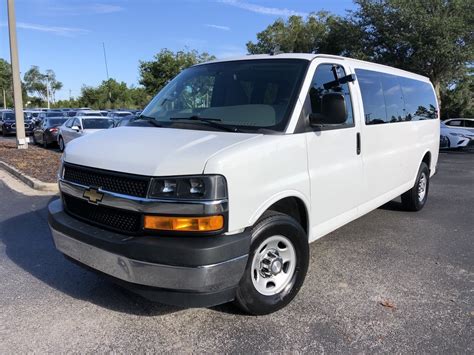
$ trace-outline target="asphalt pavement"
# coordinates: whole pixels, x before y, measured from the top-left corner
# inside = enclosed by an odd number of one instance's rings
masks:
[[[12,190],[0,181],[0,354],[34,352],[38,353],[93,352],[234,352],[241,353],[274,352],[329,353],[342,352],[391,353],[474,353],[474,153],[453,152],[440,154],[439,173],[432,179],[427,206],[419,213],[401,211],[396,200],[349,224],[312,244],[310,268],[305,284],[296,299],[286,308],[272,315],[256,317],[244,315],[230,305],[226,305],[205,309],[185,309],[153,303],[126,291],[110,282],[69,262],[54,249],[47,223],[47,206],[50,196],[27,196]]]

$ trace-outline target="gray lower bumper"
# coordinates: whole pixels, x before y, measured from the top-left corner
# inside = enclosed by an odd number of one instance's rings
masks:
[[[52,235],[57,249],[66,255],[94,269],[124,281],[141,285],[187,292],[212,292],[234,287],[238,284],[247,261],[247,255],[242,256],[216,264],[191,267],[176,266],[153,263],[131,259],[82,242],[68,236],[61,232],[51,228]]]

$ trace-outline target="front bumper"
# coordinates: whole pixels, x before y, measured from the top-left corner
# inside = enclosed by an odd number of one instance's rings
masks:
[[[165,303],[183,306],[210,306],[231,301],[235,295],[235,290],[243,274],[247,261],[250,244],[250,234],[246,232],[234,235],[224,235],[208,237],[129,236],[105,230],[80,221],[68,215],[63,209],[61,200],[55,200],[49,204],[49,223],[56,248],[71,259],[94,270],[107,275],[126,287],[148,298]]]

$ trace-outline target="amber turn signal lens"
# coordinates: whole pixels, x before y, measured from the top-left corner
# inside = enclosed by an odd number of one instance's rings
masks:
[[[216,231],[222,229],[224,226],[224,219],[222,215],[199,217],[184,217],[162,216],[146,215],[144,219],[144,228],[153,230],[176,231],[204,232],[209,231]]]

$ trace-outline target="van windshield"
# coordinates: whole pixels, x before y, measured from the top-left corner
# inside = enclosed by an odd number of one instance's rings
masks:
[[[215,130],[222,126],[234,127],[243,132],[255,132],[262,128],[277,131],[283,131],[286,127],[302,83],[309,62],[301,59],[263,59],[222,62],[198,65],[185,70],[159,92],[142,113],[143,117],[155,119],[164,127],[186,128]],[[219,124],[203,125],[201,119],[214,122]]]

